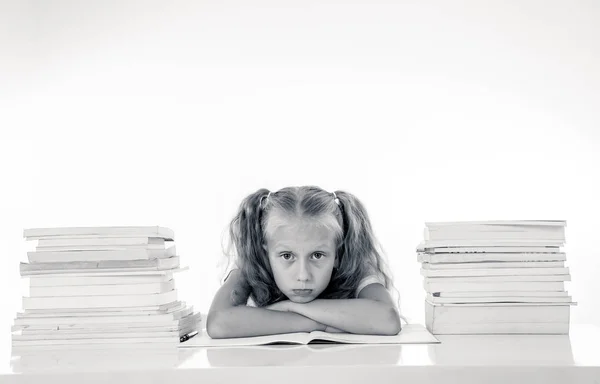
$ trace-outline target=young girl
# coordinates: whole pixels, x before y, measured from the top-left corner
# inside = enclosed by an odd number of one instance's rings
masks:
[[[368,216],[361,202],[351,194],[343,191],[329,192],[313,186],[283,188],[273,193],[263,188],[245,198],[230,225],[231,248],[235,248],[232,265],[212,302],[207,318],[207,333],[213,338],[247,337],[282,333],[320,331],[365,334],[394,335],[401,331],[400,315],[389,291],[393,286],[381,253],[378,249]]]

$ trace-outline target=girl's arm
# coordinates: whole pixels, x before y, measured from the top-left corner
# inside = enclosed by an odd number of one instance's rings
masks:
[[[388,292],[383,285],[376,283],[363,288],[356,299],[317,299],[305,304],[287,301],[274,304],[267,308],[283,311],[287,311],[305,316],[316,321],[349,333],[362,334],[389,335],[397,335],[401,329],[401,324],[399,315]]]
[[[246,306],[246,302],[249,296],[249,291],[245,290],[241,281],[242,277],[239,270],[233,270],[225,282],[216,294],[211,305],[207,318],[206,330],[209,336],[216,339],[221,338],[246,337],[298,332],[310,332],[316,330],[325,330],[326,326],[305,316],[291,312],[284,312]],[[235,290],[236,294],[232,295]]]

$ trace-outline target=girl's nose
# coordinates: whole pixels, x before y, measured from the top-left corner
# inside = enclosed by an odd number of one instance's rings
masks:
[[[299,269],[297,278],[298,280],[303,282],[305,281],[309,281],[311,277],[310,269],[308,263],[309,262],[303,261],[301,260],[298,264]]]

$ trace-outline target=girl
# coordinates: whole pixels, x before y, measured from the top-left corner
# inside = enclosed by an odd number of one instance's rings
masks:
[[[231,238],[230,249],[235,248],[232,265],[213,300],[207,318],[207,333],[213,338],[247,337],[282,333],[320,331],[365,334],[394,335],[401,331],[400,314],[388,290],[392,285],[391,277],[387,272],[381,252],[376,249],[376,242],[368,216],[361,202],[349,193],[341,191],[330,193],[316,186],[284,188],[276,192],[261,189],[243,199],[237,214],[230,224],[229,233]]]

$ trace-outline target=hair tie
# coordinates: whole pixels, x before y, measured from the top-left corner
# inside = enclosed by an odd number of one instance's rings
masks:
[[[259,205],[261,207],[263,206],[263,202],[264,200],[269,198],[271,194],[271,193],[270,191],[267,195],[263,195],[260,200]]]
[[[334,198],[334,202],[339,206],[340,206],[340,202],[335,193],[336,192],[332,192]]]

